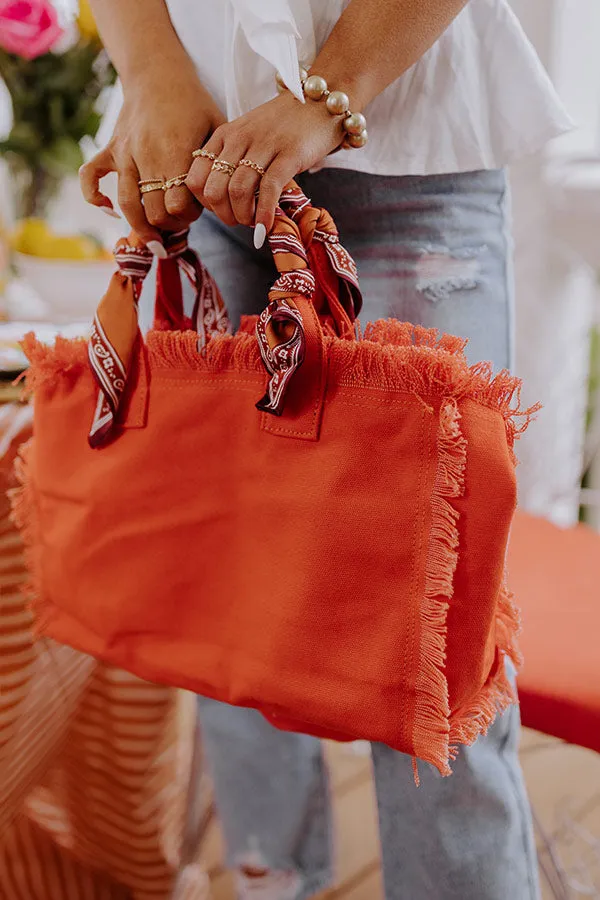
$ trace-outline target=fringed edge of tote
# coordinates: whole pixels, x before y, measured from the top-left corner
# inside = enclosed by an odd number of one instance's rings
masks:
[[[508,657],[518,669],[522,661],[518,645],[521,618],[513,597],[504,582],[499,595],[496,618],[497,666],[475,698],[451,715],[446,674],[447,617],[454,590],[454,579],[459,553],[459,514],[450,501],[463,496],[467,458],[467,442],[460,428],[460,414],[455,398],[445,398],[441,403],[437,444],[438,454],[436,475],[432,497],[432,518],[426,563],[424,601],[421,607],[421,628],[418,672],[415,689],[415,708],[412,738],[415,780],[419,784],[417,759],[432,763],[444,776],[452,773],[450,762],[455,759],[459,751],[458,745],[470,745],[487,732],[497,716],[517,701],[516,692],[509,680],[505,663]]]
[[[515,440],[524,432],[541,407],[539,403],[527,408],[521,408],[521,380],[505,369],[494,375],[492,364],[484,361],[470,367],[464,354],[466,339],[391,319],[377,321],[366,326],[363,340],[355,341],[330,340],[334,345],[329,358],[330,372],[345,386],[384,389],[411,393],[424,398],[448,397],[457,401],[471,400],[500,413],[504,420],[508,444],[515,464],[516,460],[513,451]],[[379,352],[372,352],[375,346]]]
[[[425,572],[424,601],[421,606],[421,626],[418,671],[415,688],[415,708],[412,741],[415,757],[434,764],[443,775],[450,775],[450,713],[447,678],[445,673],[448,611],[454,588],[454,576],[458,560],[459,540],[458,524],[459,514],[450,501],[463,495],[467,454],[467,442],[460,429],[460,415],[455,399],[445,398],[441,403],[437,442],[437,468],[432,497],[432,517]],[[415,764],[415,779],[418,784],[418,775]]]
[[[457,401],[469,399],[500,412],[505,422],[507,438],[511,452],[516,438],[527,429],[540,404],[522,410],[520,402],[521,381],[506,370],[494,375],[490,363],[469,366],[464,355],[465,340],[430,329],[393,320],[382,320],[366,326],[364,338],[356,341],[325,337],[330,374],[344,386],[411,393],[426,398],[451,398]],[[173,332],[154,330],[147,335],[147,351],[150,365],[159,368],[182,368],[213,373],[237,371],[265,374],[253,328],[255,319],[247,317],[236,335],[213,336],[202,352],[198,351],[197,336],[194,331]],[[57,376],[75,379],[88,367],[87,342],[81,339],[69,340],[58,337],[53,347],[43,344],[31,332],[22,341],[23,350],[31,363],[26,375],[27,390],[31,391],[55,380]]]
[[[455,758],[458,752],[457,744],[472,745],[480,736],[485,735],[497,716],[517,701],[516,691],[510,682],[506,670],[506,658],[510,659],[517,669],[521,665],[522,659],[518,646],[518,638],[521,627],[519,612],[512,595],[504,582],[499,595],[496,622],[496,645],[498,657],[496,669],[475,698],[452,715],[450,721],[450,757]]]
[[[173,369],[182,367],[196,371],[216,373],[230,371],[254,371],[263,375],[264,371],[255,335],[239,331],[235,336],[223,335],[212,338],[200,354],[198,350],[198,337],[194,331],[169,331],[151,330],[146,337],[146,345],[150,364],[158,368]],[[65,339],[57,336],[54,345],[41,343],[32,331],[24,336],[20,346],[31,364],[25,374],[27,391],[33,392],[40,386],[52,382],[59,376],[75,379],[89,369],[88,356],[88,342],[83,339]]]
[[[38,388],[61,377],[76,379],[88,366],[88,342],[82,338],[68,339],[58,336],[53,345],[46,344],[39,341],[33,332],[29,332],[24,337],[20,345],[30,364],[25,373],[25,382],[28,393],[34,392]]]

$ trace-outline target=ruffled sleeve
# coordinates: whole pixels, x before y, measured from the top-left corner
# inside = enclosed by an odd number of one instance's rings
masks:
[[[253,86],[243,77],[244,70],[252,68],[253,61],[248,55],[256,54],[271,65],[275,72],[279,72],[286,86],[300,101],[304,102],[299,73],[298,42],[301,36],[297,23],[299,16],[303,24],[310,23],[312,33],[312,15],[309,0],[294,0],[294,10],[288,0],[262,0],[258,3],[247,0],[230,0],[229,7],[230,22],[226,32],[232,36],[226,52],[230,55],[229,64],[225,68],[227,107],[230,118],[241,114],[254,105],[248,95]]]

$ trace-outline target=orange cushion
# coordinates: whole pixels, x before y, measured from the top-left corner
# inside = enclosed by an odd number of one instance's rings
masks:
[[[519,512],[515,520],[509,555],[509,582],[522,608],[523,628],[521,643],[525,663],[519,682],[523,722],[526,726],[600,752],[600,535],[583,525],[570,529],[561,529],[545,520]]]

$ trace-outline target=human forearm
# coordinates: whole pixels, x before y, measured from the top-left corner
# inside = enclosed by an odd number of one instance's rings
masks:
[[[146,81],[155,75],[164,81],[169,72],[177,73],[179,78],[185,72],[193,73],[193,65],[174,29],[164,0],[91,0],[91,4],[101,37],[126,90],[129,84],[141,77]]]
[[[156,255],[163,256],[162,231],[181,231],[200,215],[200,208],[187,188],[181,182],[162,191],[161,185],[173,178],[180,179],[190,168],[194,152],[225,119],[213,99],[201,84],[194,65],[173,28],[164,0],[91,0],[100,33],[123,84],[124,101],[111,141],[81,171],[82,190],[87,201],[112,214],[112,203],[100,190],[100,180],[110,172],[118,172],[120,208],[131,226]],[[140,180],[156,182],[157,187],[141,197]]]
[[[341,89],[349,95],[352,109],[359,111],[415,63],[437,40],[466,5],[469,0],[351,0],[311,68],[312,72],[325,77],[331,89]]]
[[[258,247],[272,226],[281,191],[291,178],[317,164],[343,142],[342,115],[330,116],[324,103],[309,101],[301,106],[289,91],[283,91],[277,98],[217,130],[207,145],[208,156],[195,161],[186,183],[200,202],[211,209],[226,223],[256,224],[255,241]],[[311,73],[325,79],[331,91],[342,91],[348,95],[350,110],[358,112],[415,63],[437,40],[466,5],[469,0],[351,0],[311,67]],[[248,159],[259,167],[239,166],[228,180],[211,169],[213,154],[229,161]],[[255,204],[257,189],[260,196]]]

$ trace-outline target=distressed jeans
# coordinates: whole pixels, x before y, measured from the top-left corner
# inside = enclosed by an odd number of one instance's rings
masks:
[[[362,317],[366,321],[390,316],[468,337],[470,361],[491,360],[497,368],[510,366],[513,340],[513,301],[506,177],[501,170],[427,177],[385,177],[338,170],[325,170],[298,179],[314,204],[329,209],[337,223],[342,241],[357,262],[365,302]],[[518,759],[519,713],[511,707],[473,747],[461,749],[451,778],[442,778],[431,766],[420,764],[421,788],[414,785],[410,758],[383,745],[371,746],[378,804],[386,900],[536,900],[540,896],[529,806]],[[329,780],[319,740],[311,737],[278,732],[255,711],[231,707],[211,700],[198,699],[207,760],[211,768],[231,866],[255,865],[271,871],[273,879],[252,893],[241,879],[240,895],[265,900],[304,900],[333,882]],[[269,251],[255,252],[248,229],[228,229],[206,213],[196,227],[194,239],[209,270],[215,276],[235,322],[240,314],[260,312],[275,274]]]

